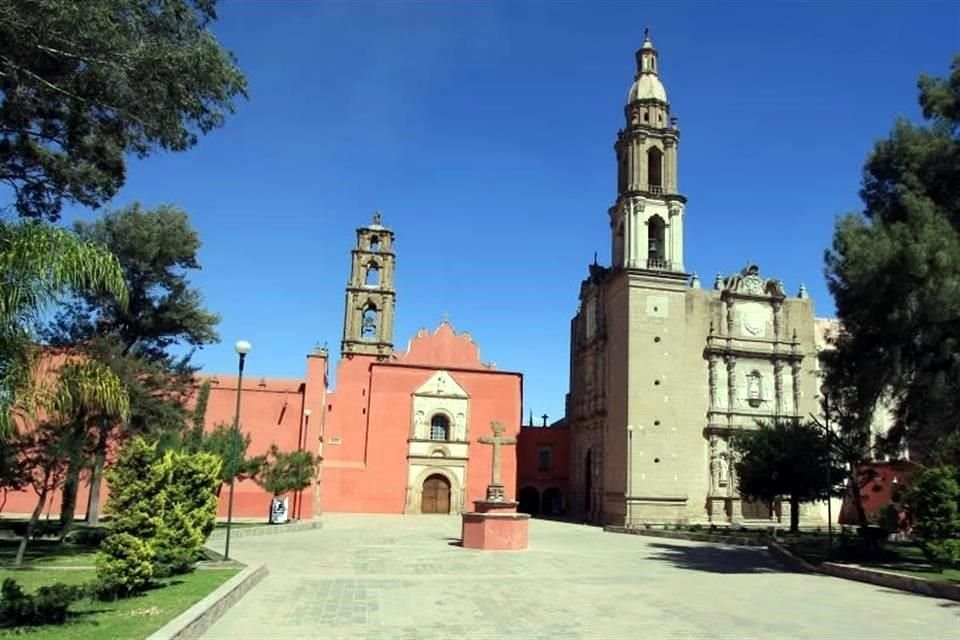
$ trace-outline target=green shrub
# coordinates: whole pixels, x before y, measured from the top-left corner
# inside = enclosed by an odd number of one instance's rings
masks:
[[[932,563],[941,567],[956,567],[960,568],[960,539],[946,539],[926,542],[923,546],[923,550],[925,554]]]
[[[219,457],[210,453],[191,453],[171,452],[166,455],[163,463],[169,466],[169,480],[164,489],[168,505],[180,505],[193,528],[197,530],[200,537],[197,552],[215,528],[218,503],[217,491],[221,484],[221,469],[222,463]]]
[[[27,594],[13,578],[6,578],[0,587],[0,626],[6,627],[43,625],[50,624],[64,624],[69,614],[69,607],[84,596],[84,588],[79,586],[58,584],[40,587],[35,594]]]
[[[915,522],[915,534],[926,540],[945,540],[960,535],[960,485],[956,478],[957,471],[951,467],[943,466],[922,469],[913,479],[910,490],[907,492],[906,499]]]
[[[167,508],[164,518],[164,524],[154,542],[155,554],[155,572],[157,577],[165,577],[185,573],[192,570],[199,557],[205,538],[198,527],[192,522],[186,511],[180,504]]]
[[[101,599],[112,599],[129,596],[143,591],[150,585],[155,574],[154,567],[155,554],[151,544],[128,533],[115,533],[106,538],[96,558],[97,578],[94,590]]]
[[[217,490],[221,483],[221,460],[213,454],[169,451],[160,457],[155,446],[138,438],[129,443],[107,475],[110,492],[108,511],[114,515],[112,528],[115,535],[124,534],[139,540],[148,546],[153,567],[152,574],[144,579],[141,566],[131,558],[142,559],[145,554],[132,552],[127,541],[117,547],[119,555],[107,552],[104,557],[116,557],[116,566],[104,572],[102,591],[119,597],[135,593],[143,582],[155,577],[164,577],[190,571],[199,558],[203,543],[215,527],[217,507]],[[123,571],[129,571],[133,587],[127,589]]]

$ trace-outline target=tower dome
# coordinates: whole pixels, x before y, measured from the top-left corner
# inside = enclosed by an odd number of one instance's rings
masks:
[[[640,100],[645,100],[654,99],[663,102],[668,102],[665,89],[658,76],[650,74],[640,74],[631,87],[628,96],[628,103]]]

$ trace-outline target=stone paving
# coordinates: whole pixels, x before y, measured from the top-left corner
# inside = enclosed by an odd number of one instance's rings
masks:
[[[530,550],[518,552],[483,552],[458,548],[460,518],[445,516],[363,516],[327,515],[321,530],[235,540],[235,556],[249,563],[267,561],[271,573],[208,631],[206,638],[428,639],[516,639],[521,640],[676,638],[960,639],[960,604],[824,576],[785,573],[761,550],[606,533],[596,528],[556,522],[531,521]]]

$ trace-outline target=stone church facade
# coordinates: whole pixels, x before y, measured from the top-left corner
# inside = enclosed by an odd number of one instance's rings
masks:
[[[684,522],[725,523],[788,517],[787,505],[758,505],[740,499],[729,455],[729,435],[777,416],[806,416],[817,411],[817,364],[813,304],[802,288],[798,296],[789,296],[780,281],[766,276],[754,264],[728,277],[717,276],[712,288],[702,288],[698,277],[685,271],[683,237],[687,202],[678,185],[679,130],[660,78],[658,53],[648,36],[636,54],[637,70],[625,107],[626,126],[618,132],[615,148],[618,174],[616,200],[610,210],[611,266],[592,265],[580,288],[578,310],[571,324],[570,386],[566,402],[566,422],[570,429],[570,516],[604,524]]]

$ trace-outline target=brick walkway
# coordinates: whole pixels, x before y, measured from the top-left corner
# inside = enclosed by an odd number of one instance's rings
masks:
[[[267,561],[271,573],[211,628],[206,637],[228,640],[261,638],[480,639],[557,640],[571,638],[779,638],[960,639],[960,604],[833,578],[784,572],[766,556],[766,551],[605,533],[595,528],[554,522],[532,521],[530,550],[522,552],[483,553],[451,545],[459,536],[459,519],[446,516],[326,516],[321,530],[235,540],[235,556],[247,562]]]

